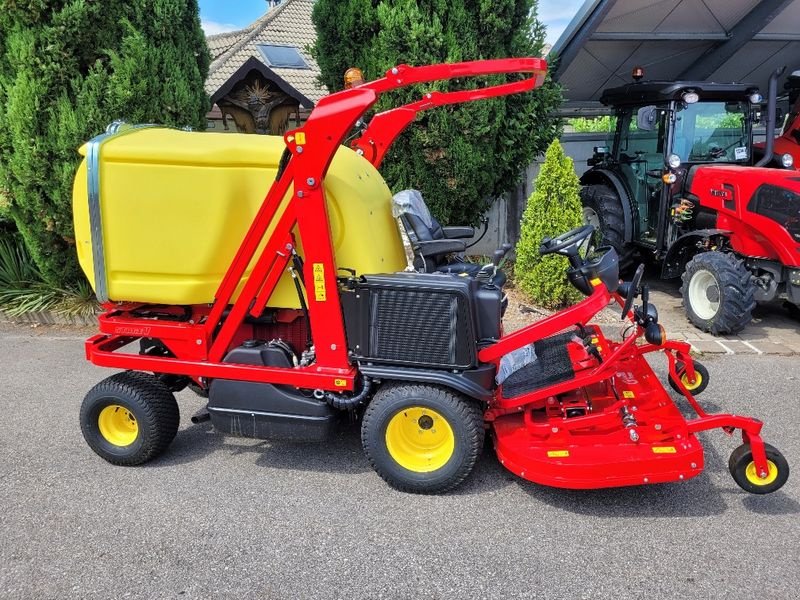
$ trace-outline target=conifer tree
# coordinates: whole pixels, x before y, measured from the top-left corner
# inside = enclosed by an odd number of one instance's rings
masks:
[[[572,159],[565,154],[558,140],[554,140],[546,152],[545,159],[535,183],[535,189],[528,201],[521,224],[521,236],[516,248],[515,278],[520,288],[540,306],[551,308],[559,308],[575,301],[580,297],[579,292],[567,281],[565,273],[569,265],[566,258],[556,255],[541,256],[538,251],[544,237],[555,237],[581,225],[583,221],[579,179],[575,172]]]
[[[561,103],[560,89],[549,80],[544,87],[529,93],[441,108],[422,113],[418,121],[398,139],[381,167],[385,178],[394,191],[406,188],[420,189],[433,213],[445,224],[474,224],[487,207],[488,201],[512,190],[529,163],[560,131],[560,121],[548,115]],[[546,30],[535,17],[536,0],[317,0],[313,16],[318,38],[313,51],[322,72],[322,82],[331,90],[341,89],[344,70],[355,66],[361,68],[368,80],[382,77],[388,68],[400,64],[418,65],[494,58],[540,56]],[[377,110],[418,99],[423,91],[457,89],[475,81],[441,82],[398,91],[378,102]],[[489,83],[503,82],[503,77],[486,78]]]
[[[203,87],[210,60],[200,25],[197,0],[0,0],[0,195],[40,270],[50,283],[62,285],[79,277],[72,237],[71,183],[80,158],[76,149],[116,119],[202,128],[209,103]]]

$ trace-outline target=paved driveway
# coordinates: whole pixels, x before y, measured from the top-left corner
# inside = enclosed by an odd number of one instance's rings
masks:
[[[115,468],[92,454],[81,438],[76,416],[83,393],[108,373],[84,363],[80,339],[46,330],[0,329],[0,598],[509,598],[795,598],[800,587],[800,396],[800,358],[732,355],[708,358],[713,380],[705,396],[707,408],[754,414],[766,420],[765,437],[783,450],[797,471],[781,492],[765,497],[748,496],[735,485],[726,470],[728,454],[738,444],[720,432],[705,434],[707,469],[699,478],[680,484],[586,492],[561,491],[523,482],[501,469],[488,447],[470,479],[453,494],[434,498],[394,493],[372,472],[362,454],[356,428],[347,429],[328,446],[269,443],[220,437],[206,424],[194,427],[187,418],[202,405],[190,392],[181,394],[182,428],[166,456],[142,468]]]

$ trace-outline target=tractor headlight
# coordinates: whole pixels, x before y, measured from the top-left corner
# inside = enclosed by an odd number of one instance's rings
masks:
[[[758,94],[757,92],[752,94],[749,98],[751,104],[759,104],[763,101],[763,97],[759,92]]]
[[[681,157],[676,154],[671,154],[668,158],[668,164],[671,169],[677,169],[681,164]]]
[[[794,167],[794,160],[792,154],[786,153],[781,156],[781,163],[783,167],[788,169]]]

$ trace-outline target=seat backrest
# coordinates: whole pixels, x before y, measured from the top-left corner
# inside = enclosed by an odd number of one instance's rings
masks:
[[[393,195],[393,213],[395,217],[399,217],[404,225],[412,243],[419,241],[428,241],[446,238],[440,224],[431,214],[420,192],[416,190],[404,190]]]

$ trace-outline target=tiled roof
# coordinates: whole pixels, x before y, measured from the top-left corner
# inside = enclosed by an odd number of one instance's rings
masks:
[[[208,36],[207,41],[212,58],[205,89],[210,96],[218,89],[252,56],[264,63],[257,46],[263,44],[292,45],[296,47],[311,69],[302,69],[271,67],[274,72],[315,103],[329,92],[316,81],[320,72],[317,64],[305,48],[316,40],[316,33],[311,17],[315,0],[285,0],[280,5],[271,9],[263,16],[246,28],[238,31]]]

